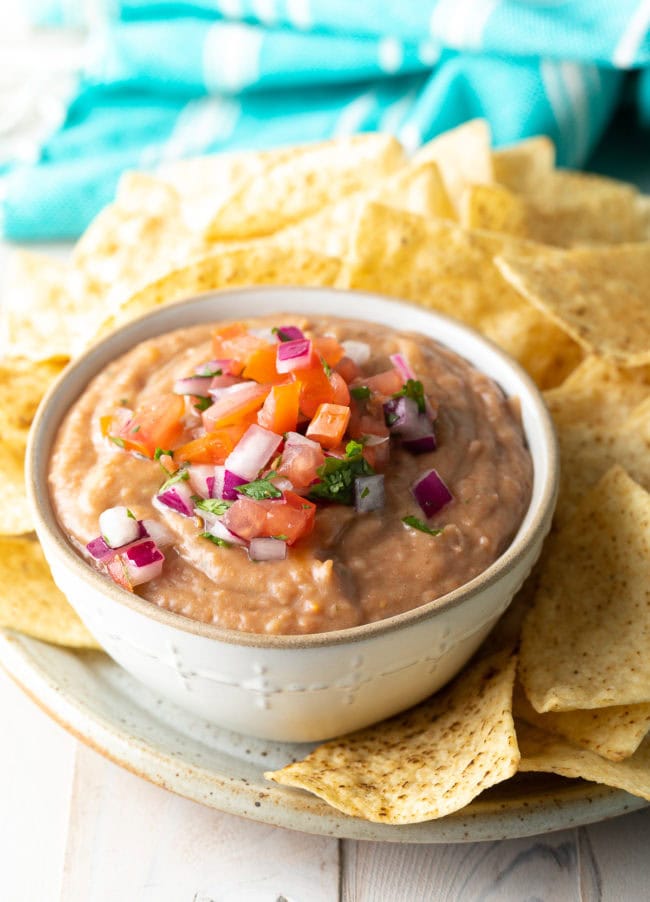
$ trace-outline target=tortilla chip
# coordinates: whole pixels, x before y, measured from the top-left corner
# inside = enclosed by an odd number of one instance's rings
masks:
[[[20,251],[10,255],[2,306],[0,304],[1,343],[12,357],[21,357],[36,361],[56,359],[68,360],[79,341],[79,336],[84,330],[85,309],[70,290],[71,268],[64,261],[25,251]]]
[[[3,489],[0,499],[0,535],[18,535],[29,532],[33,529],[32,519],[26,497],[24,475],[24,458],[29,429],[39,403],[44,393],[61,371],[64,362],[58,361],[34,362],[22,360],[6,360],[0,364],[0,416],[2,423],[2,439],[0,443],[0,479]]]
[[[513,192],[524,195],[537,194],[555,168],[555,146],[547,136],[535,136],[506,147],[496,149],[492,154],[493,169],[496,182]]]
[[[528,237],[527,209],[521,199],[504,187],[496,185],[470,185],[463,194],[460,211],[460,222],[465,228],[495,231],[524,238]]]
[[[340,268],[340,262],[336,259],[320,255],[308,250],[302,251],[285,248],[269,243],[261,243],[203,258],[188,266],[174,271],[152,283],[136,294],[113,315],[102,324],[98,337],[103,336],[126,322],[172,302],[206,292],[224,288],[259,285],[303,285],[332,286],[336,281]]]
[[[545,400],[558,428],[580,422],[595,427],[606,426],[628,416],[650,393],[650,380],[643,369],[621,369],[610,361],[591,355],[583,360],[561,385],[544,393]]]
[[[639,746],[650,729],[650,703],[619,706],[582,711],[552,712],[541,714],[536,711],[528,701],[523,690],[518,684],[515,688],[513,707],[515,717],[540,728],[546,732],[565,738],[574,745],[591,750],[602,757],[612,761],[620,761],[631,756]]]
[[[547,317],[526,301],[502,278],[493,261],[494,256],[507,250],[522,254],[534,249],[533,245],[494,233],[464,230],[458,225],[442,220],[431,220],[371,202],[363,212],[355,235],[345,276],[347,287],[390,294],[440,311],[461,320],[486,334],[521,362],[541,387],[550,387],[559,383],[578,363],[582,353],[577,345]]]
[[[522,756],[519,767],[520,772],[535,772],[554,773],[564,777],[582,779],[618,788],[650,801],[650,738],[645,740],[631,757],[619,762],[610,761],[592,751],[580,748],[539,728],[517,721],[517,736]]]
[[[207,237],[211,240],[239,240],[266,236],[320,210],[325,205],[358,191],[371,188],[378,180],[397,170],[405,162],[404,152],[400,144],[392,136],[379,134],[362,134],[295,151],[291,156],[276,163],[272,161],[263,171],[247,180],[221,207],[207,228]]]
[[[621,467],[613,467],[584,498],[573,518],[554,534],[545,553],[545,564],[533,608],[524,623],[520,657],[520,677],[528,698],[538,712],[597,708],[650,701],[650,659],[647,652],[650,639],[650,495],[629,477]]]
[[[490,146],[491,138],[489,126],[486,120],[476,118],[438,136],[420,148],[413,157],[413,164],[433,162],[438,165],[449,197],[456,211],[459,212],[463,193],[468,185],[476,183],[490,184],[495,180]]]
[[[650,492],[650,399],[645,400],[626,417],[615,416],[600,425],[593,426],[580,420],[558,424],[558,436],[561,454],[560,479],[560,491],[555,523],[563,523],[568,519],[583,496],[614,464],[620,464],[632,478]]]
[[[54,583],[39,544],[36,540],[24,537],[0,538],[0,627],[14,629],[45,641],[76,648],[98,648],[98,645]]]
[[[304,759],[264,776],[279,783],[311,791],[342,812],[376,822],[397,824],[416,823],[444,816],[463,807],[485,789],[508,778],[516,772],[519,758],[511,713],[515,661],[513,657],[502,654],[478,661],[445,689],[417,707],[380,724],[322,745]]]
[[[509,283],[555,322],[587,350],[613,359],[624,365],[635,366],[650,363],[650,242],[641,244],[592,249],[588,248],[565,251],[541,249],[527,251],[525,256],[504,250],[496,261],[497,266]]]

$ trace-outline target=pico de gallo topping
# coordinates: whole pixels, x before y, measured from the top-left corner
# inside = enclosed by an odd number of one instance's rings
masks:
[[[391,464],[391,451],[398,445],[415,455],[436,451],[436,412],[408,361],[400,353],[390,356],[391,366],[377,374],[364,371],[371,358],[370,346],[360,341],[339,342],[332,336],[312,337],[291,324],[260,333],[240,323],[229,323],[215,330],[212,337],[212,359],[172,382],[169,391],[132,410],[124,404],[100,419],[101,434],[124,453],[159,462],[165,477],[152,502],[159,511],[197,520],[197,537],[225,549],[244,549],[252,561],[282,561],[293,546],[311,533],[319,506],[330,504],[352,505],[361,516],[384,507],[384,477]],[[158,521],[137,520],[127,507],[114,507],[100,515],[100,535],[86,546],[90,555],[115,582],[129,590],[161,575],[165,558],[162,549],[173,539]],[[420,475],[410,491],[428,519],[453,499],[451,493],[434,468]],[[405,517],[404,527],[438,535],[415,517]]]

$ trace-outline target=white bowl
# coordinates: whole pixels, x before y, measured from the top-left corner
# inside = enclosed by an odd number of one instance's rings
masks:
[[[95,637],[112,658],[153,690],[204,718],[237,731],[275,740],[319,741],[376,722],[420,701],[454,676],[482,642],[533,567],[550,526],[557,493],[558,457],[552,422],[537,388],[523,370],[498,348],[467,327],[444,316],[372,294],[319,289],[273,287],[225,291],[165,307],[131,323],[100,342],[68,368],[44,400],[34,422],[27,455],[27,483],[37,532],[55,581]],[[55,519],[47,487],[47,472],[53,439],[64,416],[92,378],[111,361],[141,341],[184,326],[220,320],[251,317],[274,311],[352,317],[425,334],[450,347],[499,383],[506,393],[521,398],[523,424],[535,468],[531,504],[509,549],[482,574],[442,598],[385,620],[339,631],[301,636],[268,636],[221,629],[160,608],[119,588],[87,564],[74,550]]]

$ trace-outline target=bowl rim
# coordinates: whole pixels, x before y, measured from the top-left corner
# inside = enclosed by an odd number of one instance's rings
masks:
[[[526,555],[530,546],[547,533],[557,497],[559,477],[559,451],[554,426],[540,390],[522,367],[497,345],[471,327],[447,315],[387,295],[323,286],[272,285],[213,290],[159,307],[127,323],[102,338],[69,363],[43,397],[29,433],[25,465],[27,494],[38,537],[49,553],[56,553],[60,562],[86,585],[136,613],[167,627],[226,644],[269,649],[311,648],[361,642],[438,616],[473,599],[507,575]],[[47,468],[40,463],[44,450],[49,452],[59,427],[71,406],[65,406],[50,430],[50,407],[89,362],[102,355],[108,343],[116,342],[147,324],[170,316],[169,312],[217,300],[262,294],[278,298],[297,291],[304,295],[361,296],[383,306],[403,307],[405,315],[413,310],[451,326],[484,346],[510,368],[527,389],[535,406],[534,414],[540,425],[548,471],[530,524],[487,569],[451,592],[404,612],[380,620],[343,629],[317,633],[280,635],[239,631],[196,620],[158,606],[135,594],[131,594],[109,581],[82,558],[65,535],[54,513],[46,478]],[[143,339],[136,339],[112,357],[126,353]],[[151,331],[150,339],[183,326]],[[243,318],[216,314],[215,321],[229,321]],[[304,315],[317,314],[322,311],[308,309]],[[442,344],[463,356],[461,351],[449,345]],[[269,306],[268,312],[281,312],[281,302],[277,311]],[[84,390],[83,386],[75,394],[75,401]],[[362,320],[383,323],[361,315]],[[90,377],[100,372],[97,366]],[[188,326],[199,324],[190,320]]]

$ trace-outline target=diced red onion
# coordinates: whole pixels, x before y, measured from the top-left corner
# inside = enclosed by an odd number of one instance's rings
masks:
[[[341,347],[345,350],[345,355],[360,367],[366,364],[370,358],[371,354],[371,348],[367,343],[353,340],[346,340],[341,342]]]
[[[189,395],[201,397],[208,397],[209,390],[211,386],[212,378],[207,376],[198,376],[188,377],[176,380],[173,387],[173,393],[180,395]]]
[[[249,480],[224,467],[222,480],[218,488],[221,493],[218,497],[228,500],[236,501],[239,496],[236,490],[237,487],[244,484]]]
[[[381,473],[376,475],[357,477],[354,484],[355,492],[355,508],[359,514],[372,511],[382,509],[384,505],[384,477]]]
[[[312,344],[311,340],[305,339],[299,339],[286,342],[280,342],[277,347],[276,362],[276,368],[278,373],[288,373],[292,371],[309,367],[311,360],[312,348]]]
[[[248,383],[236,376],[230,375],[213,376],[210,382],[209,395],[215,400],[223,395],[225,389],[228,389],[237,386],[245,387]]]
[[[414,371],[402,353],[397,353],[390,355],[390,359],[394,366],[398,371],[406,383],[410,379],[415,380],[416,376]]]
[[[117,506],[103,511],[99,517],[100,534],[111,548],[118,548],[128,544],[138,539],[140,532],[140,527],[137,520],[129,515],[128,509],[124,506]]]
[[[198,367],[195,371],[196,374],[200,376],[204,376],[210,373],[214,373],[221,370],[222,375],[236,375],[233,371],[233,364],[237,363],[232,359],[214,359]]]
[[[453,495],[435,469],[431,469],[423,474],[411,487],[411,492],[427,517],[431,517],[453,499]]]
[[[100,561],[106,560],[112,557],[115,552],[106,542],[102,536],[98,536],[86,545],[86,549],[93,558]]]
[[[287,326],[283,326],[279,327],[278,332],[274,337],[279,341],[284,342],[299,340],[304,340],[305,338],[304,333],[296,326],[291,325]],[[280,336],[280,332],[282,333],[282,337]]]
[[[245,433],[225,461],[226,469],[238,474],[245,480],[250,481],[254,480],[276,451],[282,442],[282,437],[253,423]]]
[[[419,412],[417,402],[410,398],[404,397],[390,399],[383,404],[384,415],[386,423],[393,433],[398,434],[410,434],[414,432],[418,424]]]
[[[284,560],[287,555],[287,545],[286,541],[274,538],[267,538],[263,537],[251,539],[249,546],[249,559],[256,561],[265,561]]]
[[[216,466],[207,464],[193,464],[189,469],[189,483],[194,493],[204,498],[216,497],[211,492],[215,484]]]
[[[228,528],[217,515],[198,509],[194,512],[203,518],[205,531],[216,537],[235,545],[246,546],[247,542],[228,529]]]
[[[435,433],[427,417],[427,422],[429,425],[429,431],[420,436],[411,438],[404,438],[401,445],[412,454],[419,454],[428,453],[436,450],[437,444]]]
[[[228,398],[235,395],[239,392],[247,390],[250,391],[252,386],[257,384],[250,381],[245,381],[239,380],[234,377],[225,377],[228,380],[233,380],[230,384],[222,386],[218,385],[209,389],[209,394],[214,400]],[[224,377],[214,377],[212,382],[222,381]]]
[[[123,550],[120,555],[124,562],[128,579],[132,586],[136,586],[161,576],[165,557],[152,539],[145,539]]]
[[[175,538],[173,534],[165,525],[154,519],[148,518],[138,522],[140,522],[144,531],[143,537],[149,537],[160,547],[164,547],[173,544]]]
[[[194,504],[192,497],[193,492],[188,482],[183,482],[179,481],[155,496],[153,500],[154,506],[161,510],[170,509],[184,516],[189,517],[193,517]]]

